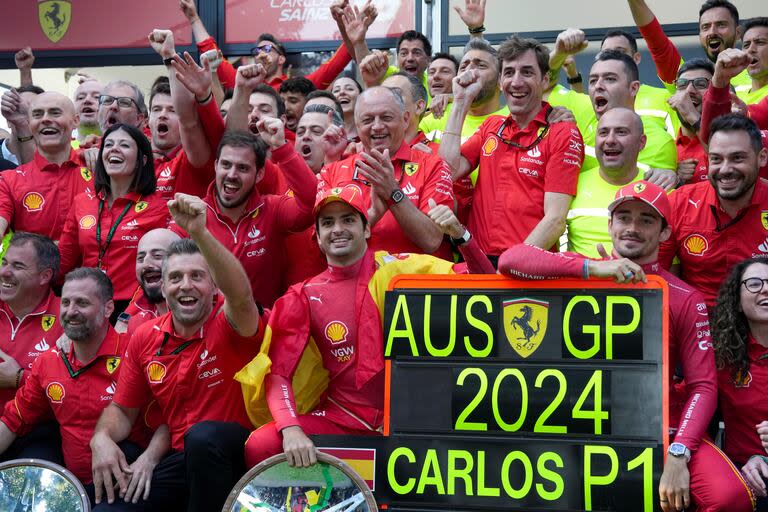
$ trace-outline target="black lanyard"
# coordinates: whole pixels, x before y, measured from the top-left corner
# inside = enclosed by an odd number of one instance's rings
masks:
[[[117,219],[110,228],[104,245],[102,248],[101,239],[101,221],[105,200],[99,200],[98,211],[98,218],[96,226],[96,237],[98,249],[98,254],[97,267],[101,269],[103,258],[113,238],[117,228],[129,209],[133,204],[130,200]]]
[[[725,225],[721,225],[719,217],[717,213],[717,209],[714,205],[710,205],[711,210],[715,218],[716,224],[716,232],[720,232],[730,227],[738,222],[748,213],[749,207],[745,207],[742,211],[738,213],[736,217],[726,223]]]
[[[190,346],[196,340],[192,339],[194,340],[189,340],[185,342],[171,352],[170,355],[177,355]],[[154,356],[161,356],[163,349],[167,343],[170,337],[170,333],[166,332],[160,347]]]
[[[64,351],[60,351],[60,354],[70,375],[70,377],[74,379],[85,372],[92,367],[97,363],[99,358],[97,357],[91,362],[77,371],[74,370],[66,355]]]
[[[525,146],[511,140],[504,139],[502,135],[505,128],[511,124],[511,117],[507,117],[500,126],[496,134],[497,138],[502,142],[508,145],[523,151],[529,151],[538,145],[548,133],[550,126],[549,122],[545,121],[545,125],[535,140],[531,143]],[[551,107],[547,109],[547,111],[545,119],[548,117],[552,109]]]

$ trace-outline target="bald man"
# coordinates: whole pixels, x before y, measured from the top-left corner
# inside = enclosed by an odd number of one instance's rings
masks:
[[[119,316],[115,328],[119,332],[127,332],[129,337],[141,324],[167,313],[168,309],[162,290],[162,264],[166,257],[167,251],[172,242],[180,239],[179,235],[167,229],[161,228],[148,231],[139,241],[137,250],[136,269],[136,276],[139,286],[126,310]]]
[[[37,233],[58,241],[74,197],[80,193],[94,190],[92,172],[80,165],[78,154],[71,148],[71,133],[78,126],[79,118],[72,100],[59,93],[47,91],[32,98],[28,112],[24,112],[18,93],[9,90],[3,97],[3,114],[21,138],[24,130],[28,130],[36,145],[36,149],[32,160],[13,171],[5,172],[0,183],[0,237],[9,229]]]
[[[362,153],[354,155],[327,166],[321,171],[318,192],[324,192],[349,184],[357,184],[364,196],[372,233],[369,245],[376,250],[385,250],[391,253],[432,253],[447,259],[451,252],[443,242],[443,234],[427,215],[430,209],[429,199],[453,209],[453,189],[450,171],[441,157],[410,148],[406,137],[411,115],[399,93],[389,88],[378,86],[367,89],[358,97],[355,108],[355,124],[364,149]]]
[[[642,180],[644,173],[638,166],[638,156],[647,143],[642,118],[632,110],[624,107],[614,107],[601,115],[596,131],[595,148],[599,166],[580,173],[576,196],[572,199],[567,219],[568,250],[593,258],[600,257],[595,245],[601,242],[610,253],[612,244],[608,228],[609,213],[608,206],[613,200],[618,190],[629,183]]]

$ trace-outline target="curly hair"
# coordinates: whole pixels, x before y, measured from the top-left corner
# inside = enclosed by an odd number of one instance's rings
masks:
[[[721,286],[716,302],[712,318],[713,342],[716,363],[718,370],[729,369],[734,380],[738,380],[745,375],[750,366],[748,354],[748,337],[749,331],[748,322],[743,312],[741,305],[740,293],[742,277],[747,268],[754,264],[768,265],[768,261],[764,258],[751,258],[738,263],[732,270]]]

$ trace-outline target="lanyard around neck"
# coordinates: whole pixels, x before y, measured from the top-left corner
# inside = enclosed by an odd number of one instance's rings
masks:
[[[130,200],[121,213],[109,229],[104,246],[102,246],[101,239],[101,220],[103,212],[105,200],[101,199],[98,206],[98,219],[96,225],[96,236],[98,251],[97,267],[101,269],[103,258],[113,238],[117,228],[133,204]]]

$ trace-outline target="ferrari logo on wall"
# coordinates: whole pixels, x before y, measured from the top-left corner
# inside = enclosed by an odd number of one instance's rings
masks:
[[[513,349],[523,358],[527,358],[538,348],[546,333],[549,302],[526,298],[506,300],[503,303],[503,310],[504,326],[507,339]]]
[[[71,17],[71,2],[64,0],[46,0],[38,3],[38,8],[39,20],[42,31],[50,41],[55,43],[62,39],[66,33],[70,25]]]

